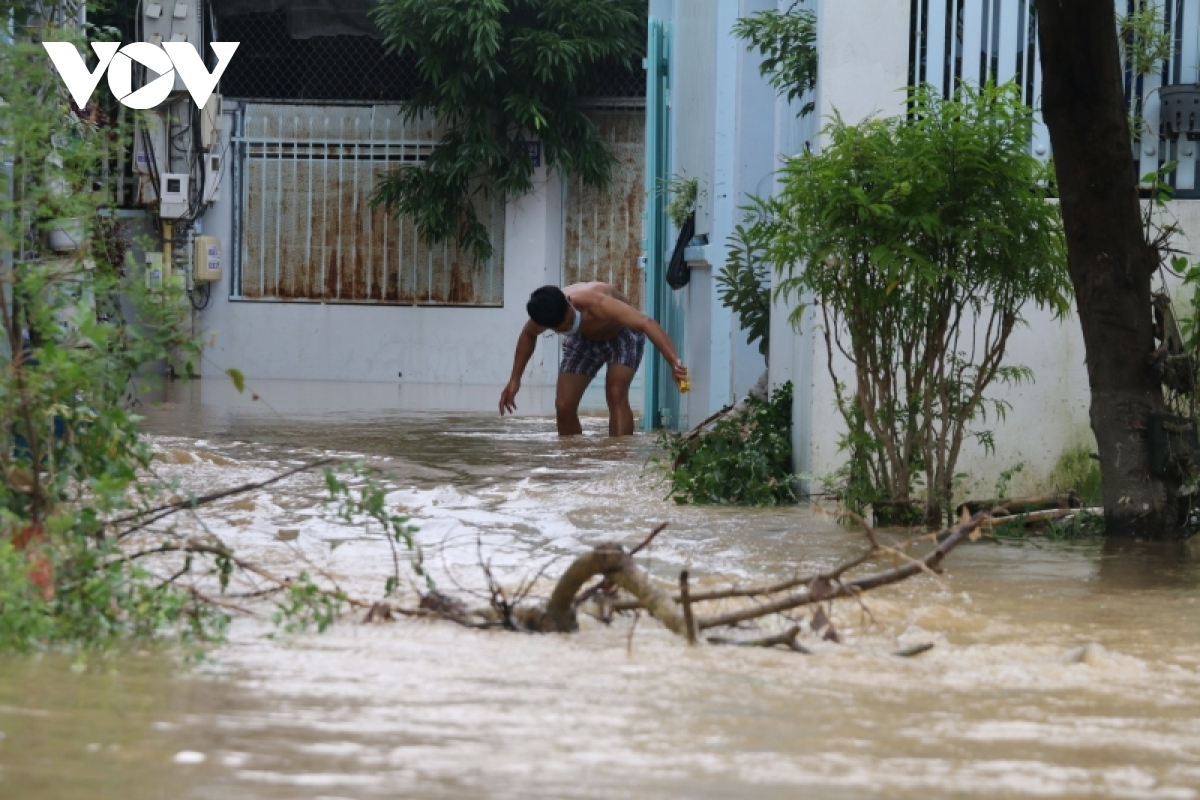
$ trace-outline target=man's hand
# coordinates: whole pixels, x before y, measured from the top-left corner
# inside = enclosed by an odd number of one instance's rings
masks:
[[[672,365],[672,376],[677,385],[682,389],[684,384],[688,381],[688,371],[681,360],[676,360]]]
[[[500,398],[499,405],[500,415],[502,416],[506,413],[514,413],[517,409],[515,402],[515,397],[519,390],[519,383],[510,381],[503,390]]]

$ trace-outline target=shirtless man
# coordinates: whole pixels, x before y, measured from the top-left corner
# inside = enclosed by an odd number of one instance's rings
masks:
[[[634,429],[633,416],[629,401],[629,388],[642,357],[647,336],[670,365],[677,385],[687,380],[688,374],[669,337],[656,322],[632,306],[625,296],[609,284],[591,281],[565,287],[543,286],[532,293],[526,308],[530,319],[524,326],[518,339],[511,378],[501,395],[499,405],[501,415],[515,411],[515,399],[525,367],[534,352],[538,336],[548,329],[564,336],[555,403],[558,432],[562,436],[582,433],[578,408],[584,392],[601,367],[606,364],[606,399],[610,413],[609,432],[611,436],[631,435]]]

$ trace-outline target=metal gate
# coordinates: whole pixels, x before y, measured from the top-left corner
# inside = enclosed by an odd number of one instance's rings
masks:
[[[598,109],[588,112],[617,161],[610,186],[604,191],[585,186],[579,177],[570,178],[565,186],[563,268],[564,284],[588,281],[601,281],[611,284],[628,297],[638,309],[643,308],[643,275],[639,265],[644,211],[645,129],[645,111],[640,106],[636,108]]]
[[[248,300],[499,307],[503,301],[504,202],[499,196],[479,203],[477,211],[489,230],[495,254],[487,262],[479,263],[453,245],[428,246],[417,234],[412,222],[369,205],[379,175],[426,158],[443,132],[430,120],[401,121],[399,105],[339,106],[288,104],[246,104],[239,116],[236,133],[235,266],[234,298]]]

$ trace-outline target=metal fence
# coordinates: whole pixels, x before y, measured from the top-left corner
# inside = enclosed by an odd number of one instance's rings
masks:
[[[504,201],[497,197],[476,209],[488,228],[495,251],[491,260],[479,265],[453,245],[427,246],[410,221],[369,205],[379,174],[424,159],[442,133],[436,123],[424,120],[402,122],[398,105],[342,106],[247,104],[240,113],[234,138],[236,153],[235,254],[235,299],[422,305],[501,306],[503,301]]]
[[[1037,50],[1037,19],[1032,0],[911,0],[909,83],[933,83],[949,97],[960,80],[978,85],[989,80],[999,83],[1015,81],[1021,88],[1023,98],[1035,111],[1035,124],[1031,134],[1031,151],[1039,157],[1049,158],[1050,140],[1040,115],[1041,71]],[[1160,8],[1164,29],[1172,39],[1171,53],[1151,75],[1135,75],[1128,62],[1125,66],[1125,88],[1127,107],[1139,109],[1146,122],[1139,140],[1135,141],[1134,153],[1140,176],[1153,172],[1169,161],[1180,162],[1171,178],[1180,196],[1196,196],[1197,174],[1196,143],[1186,139],[1169,141],[1159,135],[1159,88],[1165,84],[1194,83],[1200,79],[1200,0],[1118,0],[1118,7],[1129,13],[1148,4]]]
[[[231,98],[280,101],[401,102],[409,99],[424,85],[415,55],[390,53],[378,35],[296,35],[286,9],[256,13],[221,14],[218,7],[217,28],[221,40],[240,42],[238,53],[222,77],[222,93]],[[645,97],[645,74],[639,63],[630,68],[612,63],[600,65],[589,73],[582,94],[589,97],[626,98]]]
[[[367,36],[340,35],[293,38],[289,33],[285,11],[231,15],[218,18],[218,31],[222,40],[240,42],[237,58],[233,59],[222,78],[222,92],[228,97],[298,101],[398,102],[410,99],[423,84],[412,55],[401,56],[388,52],[380,39]]]

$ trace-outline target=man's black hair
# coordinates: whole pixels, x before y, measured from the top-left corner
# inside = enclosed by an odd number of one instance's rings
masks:
[[[569,306],[567,298],[558,286],[548,285],[537,289],[531,295],[527,305],[527,311],[531,320],[541,326],[552,329],[561,325],[565,322]]]

